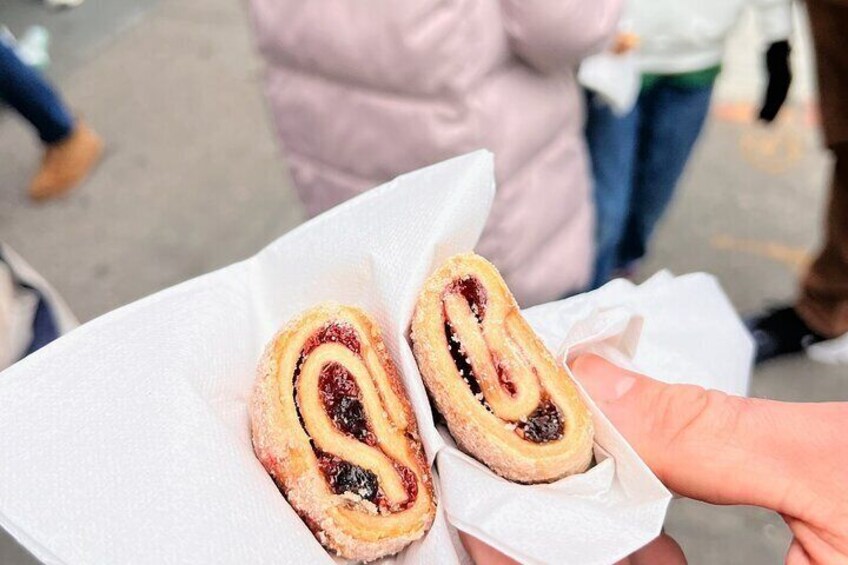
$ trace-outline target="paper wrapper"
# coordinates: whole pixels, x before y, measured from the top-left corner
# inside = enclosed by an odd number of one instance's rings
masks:
[[[251,452],[247,405],[261,351],[277,329],[298,312],[325,300],[358,305],[376,316],[411,397],[430,462],[438,459],[439,512],[431,532],[390,561],[400,563],[449,563],[467,560],[448,521],[525,562],[606,563],[626,555],[659,534],[669,494],[588,399],[596,421],[598,465],[586,473],[548,485],[522,486],[499,479],[483,466],[455,450],[433,425],[432,412],[407,339],[409,322],[422,281],[444,258],[475,247],[494,195],[492,155],[481,151],[402,176],[297,228],[250,259],[161,292],[94,320],[0,374],[0,523],[43,562],[54,563],[327,563],[333,562],[290,507]],[[624,361],[637,345],[640,318],[623,310],[597,312],[594,301],[572,310],[582,297],[531,310],[531,318],[553,351],[567,356],[567,346],[591,347]],[[710,372],[716,365],[698,365],[703,356],[690,358],[692,365],[644,361],[652,368]],[[691,332],[702,346],[727,328],[718,322],[704,335],[696,319]],[[665,321],[678,319],[657,299],[644,307],[647,321],[659,308]],[[646,335],[661,340],[666,336],[646,323]],[[666,354],[659,344],[644,345],[647,352]]]
[[[611,563],[624,557],[657,535],[668,501],[668,494],[581,388],[595,420],[597,466],[583,474],[548,485],[528,487],[507,482],[487,471],[483,465],[452,447],[439,452],[438,465],[448,519],[453,525],[482,539],[524,563]],[[582,353],[596,353],[615,363],[672,383],[688,383],[744,395],[748,388],[753,351],[752,340],[713,276],[694,274],[676,278],[664,271],[639,286],[619,279],[594,292],[523,311],[526,318],[563,365]]]

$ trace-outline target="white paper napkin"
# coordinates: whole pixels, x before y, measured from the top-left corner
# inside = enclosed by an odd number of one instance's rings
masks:
[[[665,382],[695,384],[737,395],[747,395],[754,353],[753,340],[716,279],[708,274],[696,273],[675,277],[667,271],[661,271],[639,286],[620,278],[595,291],[527,310],[523,313],[553,352],[560,352],[564,346],[578,344],[580,336],[568,335],[585,324],[588,319],[618,320],[620,333],[627,336],[626,342],[620,344],[633,366],[642,372]],[[623,316],[639,327],[638,349],[632,332],[623,332]]]
[[[433,424],[429,403],[406,337],[415,299],[425,277],[445,258],[476,245],[494,195],[492,156],[483,150],[406,175],[340,206],[290,232],[251,259],[173,287],[94,320],[0,374],[0,523],[41,560],[50,563],[329,563],[333,562],[285,501],[251,451],[246,405],[254,380],[254,370],[263,347],[279,327],[302,310],[324,300],[355,304],[371,312],[381,325],[390,352],[398,364],[416,412],[429,460],[438,459],[441,498],[436,522],[427,536],[390,561],[400,563],[454,563],[466,558],[448,521],[527,561],[607,563],[646,543],[659,532],[669,495],[594,406],[600,464],[586,474],[550,485],[520,486],[499,479],[481,465],[451,448]],[[628,321],[621,328],[625,338],[583,336],[582,345],[605,341],[609,355],[629,355],[638,333]],[[570,340],[557,326],[542,336],[558,351]],[[571,303],[567,301],[551,305],[557,312]]]

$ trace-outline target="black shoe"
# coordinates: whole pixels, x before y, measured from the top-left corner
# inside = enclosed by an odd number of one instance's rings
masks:
[[[777,357],[801,352],[810,345],[827,339],[809,328],[792,307],[782,307],[748,319],[746,324],[755,341],[756,351],[755,364]]]

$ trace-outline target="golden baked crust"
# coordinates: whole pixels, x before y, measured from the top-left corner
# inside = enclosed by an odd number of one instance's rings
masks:
[[[416,420],[395,367],[389,357],[376,324],[366,313],[354,307],[326,304],[308,310],[288,324],[271,340],[260,362],[250,408],[253,445],[257,456],[288,500],[324,546],[349,559],[369,561],[398,552],[427,531],[434,520],[435,504],[432,481],[417,431]],[[347,408],[355,402],[354,425],[334,417],[348,412],[332,412],[327,395],[334,390],[347,390]],[[365,487],[361,482],[349,488],[337,481],[342,464],[347,476],[372,477]],[[342,389],[332,383],[336,374]]]
[[[418,300],[412,324],[412,339],[415,356],[427,387],[458,445],[504,478],[521,483],[549,482],[568,475],[585,471],[592,461],[593,427],[591,416],[565,370],[559,366],[521,315],[516,302],[496,268],[480,256],[470,253],[451,257],[428,278]]]

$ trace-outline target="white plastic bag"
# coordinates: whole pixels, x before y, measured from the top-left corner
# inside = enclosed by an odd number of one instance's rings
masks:
[[[603,103],[607,104],[616,115],[623,116],[630,112],[635,105],[641,88],[641,75],[635,53],[614,54],[610,52],[601,52],[582,61],[578,70],[578,80],[581,85],[597,94]]]

